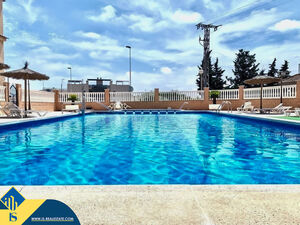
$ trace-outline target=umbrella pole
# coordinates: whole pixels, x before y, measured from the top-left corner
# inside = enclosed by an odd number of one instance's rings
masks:
[[[262,106],[263,96],[263,83],[261,83],[261,90],[260,103],[260,110],[262,114],[263,104]]]
[[[25,112],[24,113],[26,118],[27,116],[27,79],[24,80],[25,85],[24,96],[24,108]]]
[[[30,82],[28,79],[28,102],[29,104],[28,109],[31,110],[31,105],[30,92]]]
[[[281,78],[281,85],[280,98],[280,103],[283,103],[283,83]]]

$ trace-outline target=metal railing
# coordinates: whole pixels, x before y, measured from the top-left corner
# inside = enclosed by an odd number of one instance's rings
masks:
[[[204,100],[204,91],[173,91],[169,92],[159,92],[159,100],[162,101],[180,101],[197,100]]]
[[[0,86],[0,101],[5,101],[5,87],[4,86]]]
[[[281,96],[281,86],[274,86],[272,87],[264,87],[263,90],[263,98],[266,99],[273,99],[280,98]],[[260,99],[261,88],[250,88],[248,89],[244,89],[244,99]],[[285,98],[296,98],[296,85],[288,85],[282,87],[282,97]]]
[[[141,102],[149,102],[154,101],[154,92],[110,92],[110,101],[113,102],[119,102],[117,101],[124,102],[132,102],[136,101]]]
[[[220,94],[218,98],[216,99],[221,100],[238,100],[239,98],[239,89],[230,89],[226,90],[214,90],[220,92]]]

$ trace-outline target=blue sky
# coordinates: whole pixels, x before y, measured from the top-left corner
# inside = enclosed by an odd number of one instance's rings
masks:
[[[261,64],[261,69],[267,69],[275,56],[278,60],[278,68],[286,58],[290,63],[290,68],[293,73],[297,73],[297,66],[300,61],[300,8],[296,0],[243,0],[187,0],[183,1],[159,0],[138,0],[134,1],[122,0],[115,1],[107,0],[17,0],[4,2],[4,33],[9,38],[5,45],[5,62],[15,69],[22,67],[25,61],[29,61],[31,68],[51,76],[50,80],[44,83],[48,87],[60,87],[62,79],[68,80],[69,74],[67,67],[72,66],[74,79],[81,79],[101,77],[116,80],[128,80],[128,50],[123,46],[132,45],[133,67],[133,85],[136,91],[152,90],[158,88],[165,90],[196,90],[195,80],[197,72],[197,66],[202,61],[202,49],[198,42],[198,36],[201,32],[196,30],[195,24],[199,22],[208,22],[224,25],[216,32],[212,33],[211,45],[213,58],[219,57],[220,65],[226,70],[224,76],[232,76],[233,61],[236,52],[242,48],[257,54],[257,59]],[[41,82],[33,82],[33,88],[39,90],[42,86]]]

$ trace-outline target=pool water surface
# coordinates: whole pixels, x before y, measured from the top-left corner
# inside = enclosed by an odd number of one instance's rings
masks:
[[[300,128],[255,120],[251,120],[206,113],[196,114],[160,115],[128,115],[94,114],[66,119],[56,122],[40,124],[15,130],[1,128],[0,137],[0,185],[97,185],[110,184],[114,185],[123,184],[300,184]]]

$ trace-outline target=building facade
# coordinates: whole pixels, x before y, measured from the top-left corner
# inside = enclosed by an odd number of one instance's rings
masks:
[[[104,92],[106,88],[107,89],[108,89],[112,92],[131,92],[133,91],[133,87],[128,84],[128,81],[117,81],[114,85],[112,79],[107,79],[98,78],[94,79],[89,79],[84,83],[80,80],[69,80],[68,83],[67,88],[67,92],[79,92],[83,91],[88,92]]]

